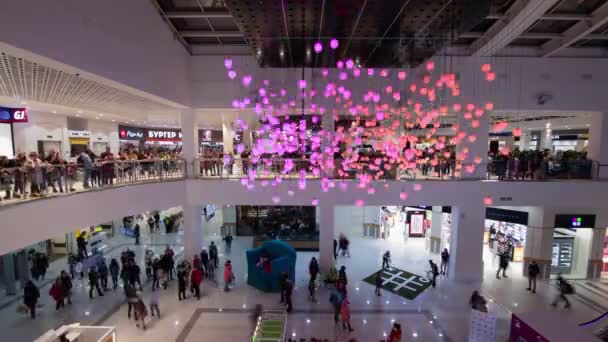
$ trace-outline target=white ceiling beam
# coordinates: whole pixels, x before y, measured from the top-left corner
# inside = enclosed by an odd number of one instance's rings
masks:
[[[549,13],[544,15],[539,18],[541,20],[567,21],[578,21],[588,19],[592,17],[586,14],[568,13]],[[494,13],[496,14],[491,14],[486,17],[488,19],[501,19],[506,15],[499,13]]]
[[[486,33],[472,44],[470,50],[471,55],[476,56],[492,56],[510,43],[528,29],[534,23],[539,19],[554,5],[561,0],[516,0],[514,4],[506,11],[505,16],[494,23]]]
[[[593,12],[590,19],[580,21],[568,29],[563,33],[563,37],[554,39],[544,44],[541,49],[541,55],[544,57],[549,57],[555,54],[562,49],[567,47],[579,40],[584,38],[608,22],[608,2],[606,2]]]
[[[213,38],[220,37],[218,38],[235,37],[241,37],[245,36],[239,31],[213,31],[193,30],[186,31],[180,31],[179,33],[181,37],[204,37],[202,38],[209,37]]]
[[[516,38],[518,39],[549,39],[560,38],[562,35],[558,33],[544,33],[540,32],[542,33],[524,33],[521,35]],[[458,36],[458,38],[479,38],[483,36],[485,32],[466,32]]]
[[[210,19],[217,18],[233,18],[229,11],[202,12],[198,11],[169,11],[164,14],[169,18],[173,19],[174,18],[200,18],[207,19],[212,18]]]

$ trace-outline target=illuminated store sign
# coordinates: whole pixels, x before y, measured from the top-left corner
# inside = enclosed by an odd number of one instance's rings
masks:
[[[0,122],[5,123],[23,123],[28,122],[28,113],[27,108],[14,108],[0,107]]]
[[[144,130],[140,128],[134,127],[123,126],[119,126],[119,139],[122,140],[143,140],[144,136]]]

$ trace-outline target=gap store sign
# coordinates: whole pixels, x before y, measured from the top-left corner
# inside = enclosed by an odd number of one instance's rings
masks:
[[[0,123],[23,123],[28,122],[28,113],[27,108],[16,108],[0,107]]]

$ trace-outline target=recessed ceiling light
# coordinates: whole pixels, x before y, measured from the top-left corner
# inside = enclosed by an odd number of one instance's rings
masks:
[[[103,114],[99,114],[100,117],[103,117],[105,115]]]
[[[82,114],[82,111],[80,110],[76,111],[80,114]]]
[[[82,115],[78,114],[75,116],[79,117]]]
[[[117,121],[113,119],[110,121],[114,122]]]
[[[58,112],[55,110],[53,110],[52,113],[56,114]]]

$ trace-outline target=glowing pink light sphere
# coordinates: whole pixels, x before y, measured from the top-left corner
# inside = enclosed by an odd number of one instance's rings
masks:
[[[407,192],[400,192],[399,197],[402,200],[407,200],[408,196]]]
[[[352,69],[354,65],[354,61],[352,59],[348,59],[345,64],[346,64],[346,68],[348,69]]]
[[[354,206],[361,207],[365,205],[365,202],[363,200],[359,199],[360,200],[356,200],[354,204],[356,205]]]
[[[319,204],[319,200],[315,198],[313,198],[311,202],[311,203],[313,206],[317,206]]]
[[[322,52],[323,51],[323,47],[322,43],[318,41],[318,42],[315,43],[313,49],[314,47],[314,51],[318,54]]]
[[[491,206],[493,203],[493,199],[491,197],[487,196],[488,197],[484,197],[483,202],[485,206]]]
[[[232,70],[231,69],[228,73],[228,77],[231,79],[235,79],[237,75],[236,71]]]
[[[330,48],[335,50],[336,49],[337,49],[339,45],[339,41],[336,39],[334,38],[330,40]]]
[[[232,59],[228,58],[227,57],[224,61],[224,65],[226,69],[232,69],[233,63]]]
[[[243,86],[247,87],[251,84],[252,80],[252,77],[249,75],[247,75],[242,78],[242,82]]]

